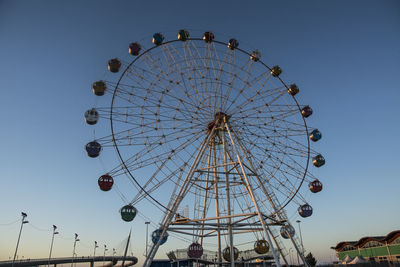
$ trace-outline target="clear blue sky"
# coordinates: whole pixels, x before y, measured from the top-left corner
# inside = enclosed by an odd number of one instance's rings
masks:
[[[253,1],[249,3],[242,1],[4,1],[0,3],[0,122],[0,167],[0,261],[13,256],[19,228],[19,223],[5,225],[20,218],[20,211],[27,212],[30,223],[25,225],[18,255],[26,258],[47,257],[53,223],[58,226],[61,234],[55,241],[54,256],[69,256],[72,252],[72,239],[75,232],[80,235],[81,242],[78,246],[78,255],[91,255],[94,241],[116,248],[132,227],[135,255],[141,257],[144,252],[145,229],[143,217],[137,217],[133,223],[125,223],[119,219],[118,209],[124,204],[116,192],[103,193],[97,189],[97,177],[118,160],[112,150],[101,161],[88,158],[83,148],[93,135],[92,129],[84,123],[83,112],[95,104],[90,87],[93,81],[103,78],[107,60],[125,53],[130,42],[144,38],[149,44],[153,32],[163,32],[171,38],[181,28],[199,31],[212,29],[222,41],[233,35],[241,42],[260,50],[266,63],[270,65],[279,64],[284,70],[283,80],[297,83],[301,88],[300,102],[311,105],[315,111],[309,123],[323,132],[323,138],[314,148],[325,155],[328,164],[314,173],[324,182],[324,191],[310,198],[315,214],[302,222],[303,238],[306,249],[313,252],[321,262],[333,259],[330,247],[343,240],[356,240],[365,235],[384,235],[393,230],[400,229],[399,194],[400,183],[398,167],[400,163],[400,144],[396,137],[400,131],[400,74],[400,1]],[[164,257],[169,248],[166,244],[159,252],[159,257]],[[98,136],[110,131],[105,123],[103,131],[96,129]],[[148,217],[159,218],[156,214],[146,212]],[[142,210],[150,210],[148,205],[143,204]],[[170,246],[175,246],[179,242],[171,240]],[[189,244],[179,244],[183,248]]]

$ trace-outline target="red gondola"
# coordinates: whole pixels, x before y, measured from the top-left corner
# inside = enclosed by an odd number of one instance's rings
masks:
[[[140,55],[139,54],[139,53],[141,49],[141,47],[139,43],[135,42],[136,43],[131,43],[129,46],[129,54],[133,55],[134,56]]]
[[[98,184],[99,186],[102,191],[107,191],[111,190],[112,187],[114,182],[113,178],[110,175],[106,174],[104,175],[102,175],[98,180]]]
[[[323,187],[321,182],[317,179],[309,183],[309,188],[312,193],[316,193],[322,191],[322,187]]]
[[[201,257],[203,254],[203,247],[198,243],[195,242],[191,244],[188,249],[188,256],[191,258],[201,258]]]
[[[308,106],[303,107],[301,111],[302,116],[306,118],[312,115],[313,111],[310,106],[306,105]]]

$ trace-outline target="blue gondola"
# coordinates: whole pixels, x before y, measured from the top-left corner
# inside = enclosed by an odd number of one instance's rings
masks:
[[[155,245],[159,240],[162,232],[162,229],[158,229],[154,231],[153,230],[152,237],[152,241]],[[162,245],[167,242],[168,237],[168,233],[166,231],[162,239],[161,240],[160,245]]]
[[[304,204],[299,207],[298,212],[300,216],[306,218],[304,217],[308,217],[312,215],[313,211],[312,207],[308,204]]]
[[[318,129],[314,129],[311,133],[310,135],[310,139],[315,142],[321,139],[322,138],[322,134]]]
[[[153,35],[153,39],[152,40],[153,44],[157,45],[161,45],[164,40],[164,36],[160,33],[156,33]]]
[[[98,142],[94,141],[90,142],[85,146],[85,147],[88,156],[94,158],[98,157],[102,148],[100,144]]]

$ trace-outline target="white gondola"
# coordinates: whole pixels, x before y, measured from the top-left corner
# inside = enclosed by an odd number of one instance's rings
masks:
[[[93,125],[97,123],[99,118],[99,114],[97,110],[94,108],[91,109],[86,111],[84,115],[86,123],[90,125]]]

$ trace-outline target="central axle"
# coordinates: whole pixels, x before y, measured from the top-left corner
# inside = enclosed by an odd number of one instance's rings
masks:
[[[223,112],[217,112],[214,117],[214,120],[207,125],[207,131],[210,132],[214,127],[219,128],[224,121],[225,118],[225,121],[228,121],[231,116],[230,116]]]

